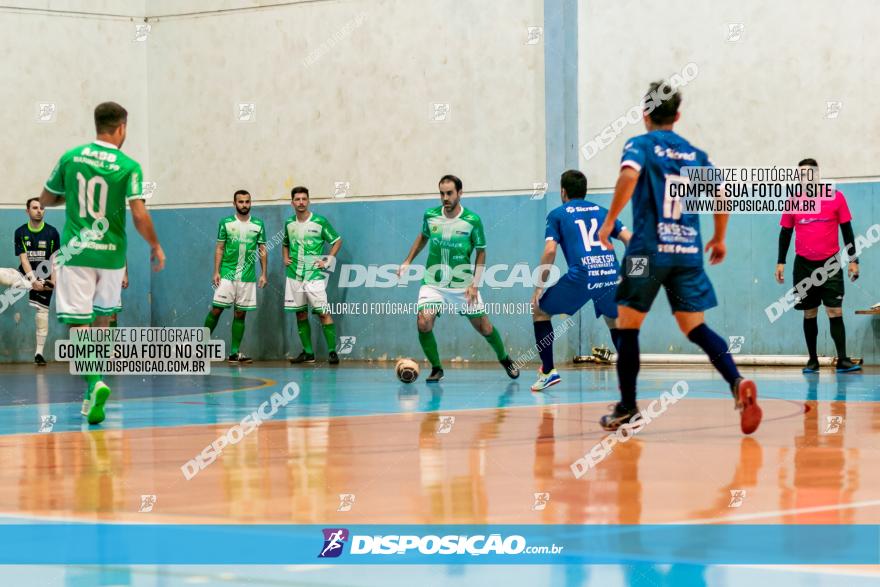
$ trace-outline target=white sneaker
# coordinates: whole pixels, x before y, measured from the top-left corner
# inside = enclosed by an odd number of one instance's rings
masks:
[[[540,368],[538,371],[538,380],[529,388],[533,391],[541,391],[560,382],[561,378],[555,368],[545,375]]]

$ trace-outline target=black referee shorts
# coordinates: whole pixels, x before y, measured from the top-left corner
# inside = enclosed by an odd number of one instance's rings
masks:
[[[812,280],[813,272],[818,268],[823,267],[828,260],[814,261],[796,255],[794,263],[793,274],[795,286],[802,281],[806,279],[809,285],[803,298],[795,289],[798,301],[794,308],[798,310],[808,310],[817,308],[823,304],[827,307],[838,308],[842,306],[844,294],[844,273],[842,263],[838,263],[836,269],[827,272],[827,279],[819,285],[818,280]]]

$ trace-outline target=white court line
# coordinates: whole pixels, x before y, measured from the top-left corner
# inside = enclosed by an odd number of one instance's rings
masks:
[[[659,523],[659,525],[697,525],[714,524],[759,519],[763,519],[793,515],[850,509],[880,506],[880,500],[867,500],[869,501],[854,502],[842,504],[835,504],[824,506],[820,506],[746,514],[735,515],[722,517]]]

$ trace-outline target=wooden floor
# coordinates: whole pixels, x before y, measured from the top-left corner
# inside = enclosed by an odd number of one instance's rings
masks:
[[[754,436],[742,436],[729,392],[711,370],[642,369],[642,406],[681,379],[687,382],[690,393],[579,479],[570,467],[606,436],[596,422],[615,398],[616,378],[613,370],[563,370],[563,383],[540,395],[529,392],[530,374],[511,384],[497,368],[452,369],[440,386],[398,384],[387,369],[360,367],[307,370],[257,365],[249,370],[217,372],[223,383],[161,381],[154,397],[143,397],[143,387],[118,381],[105,425],[86,427],[78,414],[81,389],[77,380],[53,368],[42,375],[42,390],[26,367],[8,369],[0,384],[0,515],[11,520],[72,520],[189,523],[447,524],[451,523],[572,524],[752,523],[769,524],[880,524],[880,373],[804,376],[795,370],[755,370],[765,420]],[[180,468],[289,381],[297,381],[302,393],[295,401],[187,481]],[[156,497],[150,513],[141,512],[144,495]],[[51,431],[38,431],[46,415],[55,417]],[[857,572],[874,577],[874,568]]]

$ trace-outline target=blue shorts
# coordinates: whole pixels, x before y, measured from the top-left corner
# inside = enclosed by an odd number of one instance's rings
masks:
[[[617,318],[618,313],[615,298],[616,283],[605,284],[593,282],[587,278],[575,275],[569,272],[562,276],[559,281],[545,291],[539,300],[539,309],[552,316],[562,314],[573,315],[579,311],[588,301],[593,300],[596,318],[603,315],[609,318]]]
[[[717,299],[712,285],[702,266],[657,266],[649,261],[646,275],[631,276],[625,271],[616,293],[616,300],[618,304],[632,308],[640,312],[648,312],[661,287],[665,289],[669,303],[673,312],[701,312],[717,306]],[[622,267],[630,267],[625,258]]]

